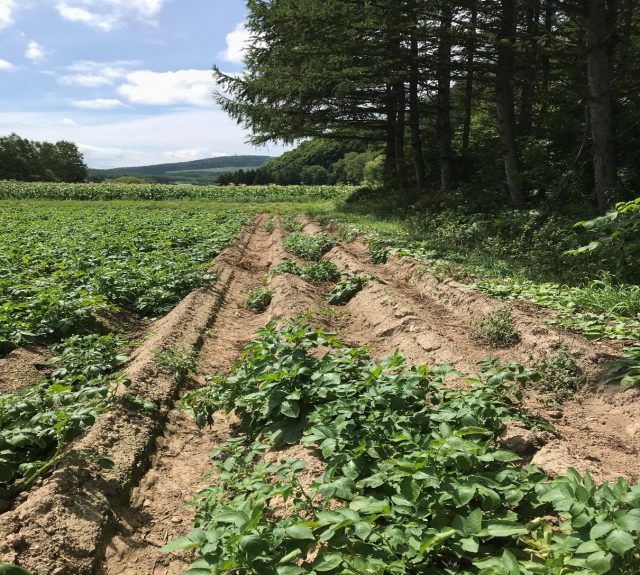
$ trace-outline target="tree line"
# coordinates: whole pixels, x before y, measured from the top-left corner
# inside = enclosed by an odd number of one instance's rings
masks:
[[[637,96],[640,78],[640,5],[634,0],[348,0],[249,0],[248,27],[254,39],[245,59],[246,74],[232,77],[215,68],[215,74],[225,91],[217,97],[224,109],[252,132],[255,145],[273,141],[293,142],[306,137],[361,142],[367,146],[381,146],[384,156],[384,180],[390,188],[408,190],[418,198],[460,197],[484,206],[507,199],[515,209],[540,202],[592,201],[602,211],[614,201],[632,195],[640,182],[640,100]]]
[[[67,182],[81,182],[87,179],[88,171],[82,155],[75,144],[67,141],[59,141],[54,143],[34,141],[22,138],[16,134],[0,137],[0,180]]]

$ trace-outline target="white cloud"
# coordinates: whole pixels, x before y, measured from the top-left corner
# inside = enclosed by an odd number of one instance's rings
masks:
[[[5,60],[1,59],[0,60],[0,71],[13,71],[16,67],[11,63]]]
[[[61,124],[65,126],[77,126],[78,124],[73,119],[67,118],[65,118],[61,120]]]
[[[13,14],[14,0],[0,0],[0,29],[7,28],[13,24]]]
[[[39,61],[45,58],[45,51],[42,46],[35,41],[31,41],[28,45],[25,55],[26,58],[33,61]]]
[[[91,167],[97,168],[124,167],[153,164],[155,161],[153,156],[143,151],[113,147],[105,147],[92,145],[79,142],[78,147],[80,151],[84,156],[86,163]]]
[[[132,103],[152,105],[178,105],[213,106],[213,93],[217,87],[210,71],[196,70],[182,70],[166,72],[157,72],[142,70],[127,74],[125,83],[118,88],[118,93]]]
[[[211,151],[206,148],[192,148],[190,149],[185,149],[168,151],[163,154],[165,158],[171,161],[180,162],[190,161],[204,158],[226,156],[230,154]]]
[[[141,21],[148,24],[155,24],[154,18],[161,10],[166,0],[64,0],[57,2],[56,7],[60,15],[69,21],[82,23],[105,31],[109,31],[124,23],[134,20]]]
[[[116,99],[95,99],[91,100],[79,100],[72,102],[72,105],[77,108],[83,109],[98,110],[111,110],[120,107],[124,105],[120,100]]]
[[[137,64],[135,61],[119,61],[109,62],[79,61],[70,66],[69,70],[74,73],[61,76],[57,81],[63,85],[92,88],[113,85],[116,81],[125,77],[130,66]]]
[[[251,41],[250,33],[243,22],[236,26],[235,30],[227,35],[226,38],[227,48],[223,51],[219,53],[218,57],[229,62],[241,64]]]
[[[276,146],[256,148],[246,144],[246,132],[221,110],[200,108],[145,116],[130,116],[114,119],[112,112],[88,111],[78,111],[74,118],[79,125],[62,125],[58,113],[28,113],[0,112],[0,134],[15,132],[26,138],[49,141],[68,140],[83,144],[86,161],[90,167],[100,168],[165,163],[170,159],[177,159],[176,153],[183,156],[181,150],[198,149],[216,151],[229,155],[238,154],[278,155],[291,147]]]

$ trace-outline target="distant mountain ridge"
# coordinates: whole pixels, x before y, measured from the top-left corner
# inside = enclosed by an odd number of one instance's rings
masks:
[[[249,155],[238,155],[234,156],[224,156],[188,161],[144,166],[103,169],[89,169],[90,175],[111,178],[122,176],[162,176],[170,172],[173,176],[177,172],[221,171],[227,168],[231,171],[256,168],[261,166],[273,158],[269,156]]]

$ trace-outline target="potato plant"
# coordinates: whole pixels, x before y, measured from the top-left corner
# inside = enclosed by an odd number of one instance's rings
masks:
[[[292,254],[306,260],[317,261],[327,252],[333,247],[334,243],[331,237],[325,233],[319,233],[314,235],[310,235],[300,232],[294,232],[287,236],[285,240],[285,248]]]
[[[26,342],[63,337],[90,326],[96,313],[102,309],[122,308],[143,316],[156,316],[167,312],[186,294],[214,277],[208,272],[209,263],[236,235],[249,218],[245,213],[237,211],[212,212],[190,208],[175,209],[133,208],[127,211],[122,208],[89,204],[81,206],[50,207],[32,206],[27,210],[9,205],[0,207],[0,218],[4,225],[0,232],[0,354]]]
[[[117,370],[128,357],[121,352],[124,342],[115,335],[93,335],[84,337],[74,336],[54,347],[55,357],[50,360],[55,369],[50,377],[43,383],[16,393],[0,395],[0,499],[9,499],[29,486],[53,464],[70,441],[92,426],[108,405],[109,395],[118,382],[123,381]]]
[[[399,354],[377,362],[363,349],[351,349],[334,336],[296,321],[279,329],[274,323],[262,330],[230,377],[213,376],[208,386],[185,397],[185,406],[192,409],[200,427],[212,422],[220,410],[237,414],[243,433],[214,454],[216,481],[194,498],[197,511],[194,531],[164,547],[165,552],[195,551],[198,556],[188,573],[238,573],[268,575],[372,574],[495,575],[630,575],[640,571],[640,485],[631,486],[623,480],[600,485],[573,470],[556,479],[497,446],[496,438],[509,420],[520,419],[530,428],[545,425],[521,411],[513,384],[536,379],[536,373],[519,365],[485,362],[467,389],[453,389],[444,383],[451,368],[409,367]],[[325,471],[309,482],[303,481],[304,460],[263,458],[265,451],[296,442],[308,447],[323,461]]]

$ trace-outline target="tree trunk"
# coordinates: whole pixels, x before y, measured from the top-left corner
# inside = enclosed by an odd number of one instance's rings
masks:
[[[540,116],[540,124],[546,125],[549,106],[549,91],[551,79],[551,62],[548,45],[553,29],[553,19],[554,15],[553,0],[545,0],[544,32],[546,37],[545,44],[542,50],[541,67],[542,65],[542,92]]]
[[[426,169],[420,127],[419,92],[419,85],[418,42],[414,32],[411,38],[411,61],[410,76],[409,99],[410,123],[411,139],[416,181],[416,191],[419,198],[426,194]]]
[[[515,70],[516,12],[513,0],[502,0],[502,10],[500,22],[500,28],[497,38],[496,100],[498,117],[498,125],[500,136],[507,183],[513,207],[519,209],[525,205],[525,197],[519,168],[515,132],[514,91],[513,85]]]
[[[386,85],[386,100],[385,105],[386,127],[385,157],[384,172],[384,179],[386,184],[391,185],[395,184],[397,178],[396,149],[396,133],[397,111],[397,104],[395,95],[392,85]]]
[[[440,189],[442,193],[449,193],[452,183],[452,173],[451,162],[452,158],[451,109],[451,40],[452,10],[449,1],[445,0],[442,4],[440,19],[438,54],[438,119],[437,117],[440,162],[441,180]]]
[[[404,82],[397,82],[394,87],[396,103],[396,115],[395,138],[395,152],[396,170],[398,177],[402,180],[404,175],[405,167],[404,160],[405,154],[404,150],[405,146],[406,107],[406,95]]]
[[[608,11],[606,0],[588,0],[587,21],[587,57],[589,92],[589,99],[595,191],[599,210],[604,213],[611,203],[616,181],[616,163],[614,138],[613,109],[611,91],[611,79],[610,42],[613,35],[610,23],[615,20]]]
[[[463,132],[462,149],[463,155],[467,155],[469,151],[472,115],[473,111],[473,96],[475,56],[476,50],[476,35],[478,16],[478,10],[476,2],[474,2],[471,9],[470,25],[469,36],[466,50],[467,50],[466,60],[467,72],[465,84],[464,109],[464,117]]]
[[[526,53],[526,60],[523,76],[519,125],[520,136],[530,136],[533,128],[533,104],[535,96],[535,90],[537,78],[538,58],[538,52],[537,45],[539,33],[540,0],[536,0],[529,5],[526,11],[526,36],[527,40]]]

